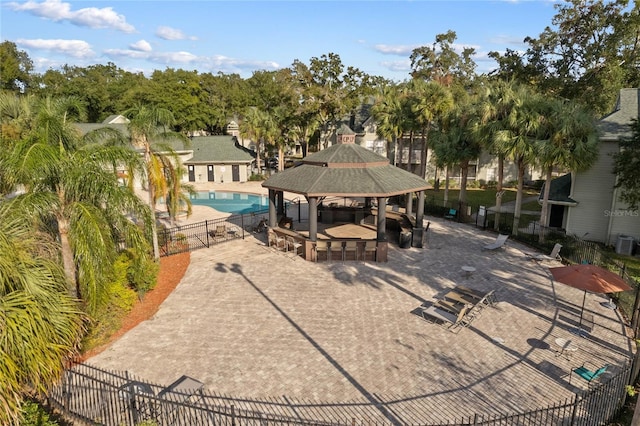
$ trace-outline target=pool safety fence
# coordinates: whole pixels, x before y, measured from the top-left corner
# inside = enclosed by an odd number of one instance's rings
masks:
[[[243,239],[249,234],[263,232],[266,228],[268,210],[248,214],[234,215],[224,218],[209,220],[157,230],[161,257],[199,249],[237,239]]]
[[[376,394],[356,400],[341,402],[321,402],[286,396],[255,398],[238,398],[209,391],[202,386],[178,390],[173,384],[167,387],[146,382],[128,373],[103,370],[87,364],[78,364],[67,370],[59,382],[47,395],[49,404],[77,424],[116,426],[145,424],[154,425],[304,425],[421,425],[425,426],[460,425],[519,425],[592,426],[608,424],[617,414],[627,399],[626,387],[630,379],[631,365],[627,364],[600,382],[564,400],[536,409],[520,413],[480,413],[445,419],[427,398],[393,396]],[[173,383],[203,384],[196,379],[184,376]]]

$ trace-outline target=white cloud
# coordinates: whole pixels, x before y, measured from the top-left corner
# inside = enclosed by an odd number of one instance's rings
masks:
[[[203,71],[207,70],[213,72],[238,73],[245,71],[253,71],[258,69],[271,70],[276,70],[281,67],[277,62],[271,61],[255,61],[232,58],[220,55],[210,56],[198,56],[191,53],[183,51],[173,52],[156,52],[128,49],[107,49],[102,53],[106,56],[114,60],[122,58],[147,61],[151,63],[159,64],[170,67],[174,65],[184,67],[193,66]]]
[[[144,52],[148,52],[152,51],[152,47],[151,46],[146,40],[142,39],[130,45],[129,48],[136,51]]]
[[[421,45],[394,45],[378,44],[374,46],[374,50],[380,53],[387,54],[395,55],[404,56],[410,55],[414,49]]]
[[[126,18],[122,15],[115,12],[111,7],[100,8],[90,7],[71,11],[71,4],[57,0],[46,0],[39,2],[30,0],[23,3],[11,2],[6,6],[16,11],[24,11],[36,16],[55,21],[67,21],[75,25],[101,29],[108,28],[115,29],[127,33],[133,33],[136,29],[126,22]]]
[[[143,59],[152,62],[167,65],[174,63],[187,64],[197,62],[199,57],[191,53],[182,51],[178,52],[154,52],[137,50],[119,49],[106,49],[104,54],[112,58],[122,58],[122,57],[134,59]]]
[[[411,70],[411,65],[410,60],[406,59],[407,60],[393,61],[384,61],[379,64],[391,71],[396,72],[404,72],[409,73]]]
[[[77,58],[90,58],[96,54],[91,50],[91,46],[86,42],[81,40],[46,39],[34,39],[30,40],[26,39],[17,39],[16,44],[21,47],[39,50],[45,50],[70,56]]]
[[[188,36],[181,30],[173,28],[166,26],[160,26],[156,31],[156,36],[166,40],[183,40],[187,39],[192,40],[196,40],[197,38],[192,36]]]

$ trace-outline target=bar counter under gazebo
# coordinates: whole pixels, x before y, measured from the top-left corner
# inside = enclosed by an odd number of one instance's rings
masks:
[[[403,229],[408,229],[413,246],[422,248],[424,205],[424,192],[429,186],[425,180],[416,175],[389,164],[388,159],[351,142],[350,135],[337,135],[341,142],[319,152],[308,155],[298,165],[275,174],[261,184],[269,190],[269,231],[288,236],[295,234],[296,240],[302,243],[304,257],[308,260],[318,260],[318,241],[344,245],[349,240],[360,240],[362,246],[367,239],[375,240],[375,261],[387,262],[388,239],[386,233],[386,223],[388,215],[398,221],[403,221]],[[308,229],[303,232],[292,231],[283,226],[286,221],[280,221],[285,215],[284,191],[305,196],[309,207]],[[418,200],[415,217],[412,213],[411,195],[404,214],[387,211],[387,202],[390,197],[416,193]],[[363,203],[344,204],[322,202],[329,197],[348,199],[364,199]],[[319,239],[318,224],[327,228],[342,227],[341,234],[322,233]],[[371,238],[363,238],[359,226],[370,227],[374,233]]]

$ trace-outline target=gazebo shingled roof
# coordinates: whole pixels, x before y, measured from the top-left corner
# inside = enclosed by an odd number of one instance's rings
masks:
[[[430,188],[425,180],[416,175],[389,164],[388,159],[358,145],[352,144],[338,144],[304,158],[300,165],[283,171],[273,175],[261,185],[266,188],[278,191],[284,191],[301,194],[310,197],[333,196],[371,197],[386,197],[424,190]]]

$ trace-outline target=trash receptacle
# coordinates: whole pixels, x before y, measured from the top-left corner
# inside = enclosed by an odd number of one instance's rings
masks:
[[[402,248],[411,248],[412,234],[411,232],[401,232],[400,234],[399,243],[399,247]]]

